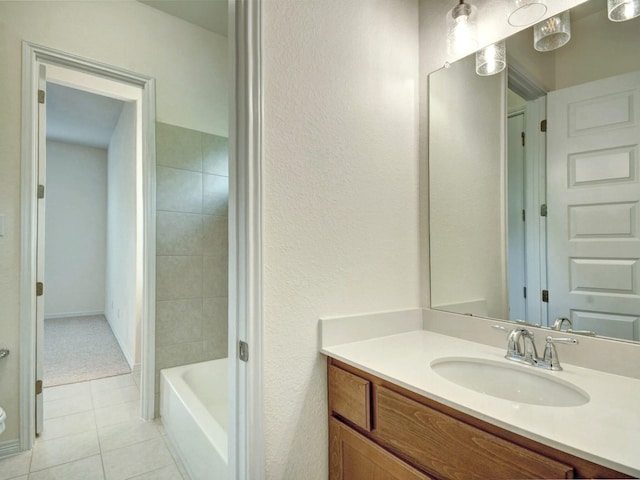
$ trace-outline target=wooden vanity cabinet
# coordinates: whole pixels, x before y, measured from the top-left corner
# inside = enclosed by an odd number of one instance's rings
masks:
[[[333,359],[328,359],[329,421],[329,446],[330,480],[404,480],[425,479],[442,480],[493,479],[632,478],[626,475],[522,437],[399,387]]]

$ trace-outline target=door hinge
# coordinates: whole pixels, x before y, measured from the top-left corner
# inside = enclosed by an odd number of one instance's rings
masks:
[[[38,90],[38,103],[40,104],[44,104],[45,102],[45,91],[43,90]]]
[[[525,146],[525,132],[521,132],[522,147],[523,146]]]
[[[548,212],[547,206],[546,204],[542,204],[540,208],[540,216],[546,217]]]
[[[35,391],[36,395],[38,395],[42,394],[43,390],[43,381],[41,380],[37,380],[35,386]]]
[[[543,132],[547,132],[547,120],[545,119],[540,122],[540,131]]]
[[[37,198],[39,199],[43,199],[45,195],[45,186],[43,185],[38,185],[37,194]]]
[[[522,221],[525,222],[526,220],[526,214],[524,208],[522,211]]]
[[[239,348],[238,352],[240,360],[245,361],[243,362],[248,362],[249,356],[249,347],[247,343],[243,341],[239,341]]]
[[[36,296],[42,296],[44,287],[42,282],[37,282],[36,285]]]
[[[525,287],[523,287],[523,296],[526,300],[527,296],[527,288]]]
[[[548,290],[542,290],[542,302],[548,303],[549,299],[549,294]]]

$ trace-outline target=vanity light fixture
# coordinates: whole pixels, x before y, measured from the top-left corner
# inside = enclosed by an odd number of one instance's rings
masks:
[[[476,52],[476,73],[481,76],[487,76],[496,74],[502,71],[506,66],[506,49],[504,41],[500,41],[484,48]]]
[[[571,39],[570,22],[570,15],[568,10],[542,21],[534,26],[534,46],[535,50],[543,52],[554,50],[561,47],[567,43]]]
[[[450,55],[456,57],[465,55],[474,51],[477,47],[477,10],[475,6],[464,2],[464,0],[459,0],[459,4],[457,5],[447,13],[447,42]]]
[[[544,0],[514,0],[513,2],[514,8],[508,18],[508,23],[513,26],[519,27],[533,24],[542,18],[547,13],[547,6]]]
[[[608,17],[611,21],[620,22],[632,19],[640,16],[640,0],[608,0]]]

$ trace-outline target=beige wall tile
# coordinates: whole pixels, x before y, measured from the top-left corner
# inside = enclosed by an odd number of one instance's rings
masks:
[[[156,265],[157,275],[156,295],[157,301],[196,298],[202,297],[202,284],[203,266],[202,257],[198,256],[158,256]]]
[[[196,341],[201,339],[202,333],[203,309],[203,302],[201,298],[194,299],[161,301],[157,302],[156,315],[156,346]]]
[[[156,368],[158,371],[162,369],[177,366],[200,362],[204,360],[204,345],[202,341],[177,344],[156,347]]]
[[[202,172],[202,156],[201,133],[197,131],[158,122],[156,125],[156,159],[157,165],[165,166],[189,170],[198,172]]]
[[[203,252],[203,221],[201,215],[195,214],[159,211],[157,214],[157,255],[201,255]]]
[[[221,255],[209,256],[205,256],[203,260],[203,267],[204,271],[203,276],[203,295],[208,298],[211,297],[224,297],[228,296],[228,256],[223,254]]]
[[[228,217],[224,216],[210,215],[203,215],[203,255],[228,255]]]
[[[228,353],[228,297],[217,297],[215,298],[205,298],[203,302],[203,308],[204,312],[203,319],[203,325],[204,353],[207,360],[210,360],[227,357]]]
[[[203,200],[202,193],[202,173],[161,166],[158,166],[156,170],[157,184],[157,203],[156,207],[158,211],[166,211],[192,213],[201,213]]]
[[[204,174],[203,179],[203,202],[202,213],[210,215],[219,215],[226,216],[228,213],[228,197],[229,193],[228,182],[228,178],[223,176]]]
[[[228,139],[224,137],[203,133],[202,138],[203,170],[201,170],[205,173],[226,176],[228,176],[228,160],[229,156],[228,151]]]

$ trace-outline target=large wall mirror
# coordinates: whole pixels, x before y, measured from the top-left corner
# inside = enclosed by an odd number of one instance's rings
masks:
[[[535,51],[532,27],[506,39],[508,69],[493,76],[476,75],[474,54],[429,75],[429,160],[431,301],[433,309],[552,327],[559,316],[569,319],[560,328],[629,341],[640,341],[640,73],[640,18],[614,23],[608,19],[605,0],[591,0],[570,10],[571,39],[562,47],[546,52]]]

